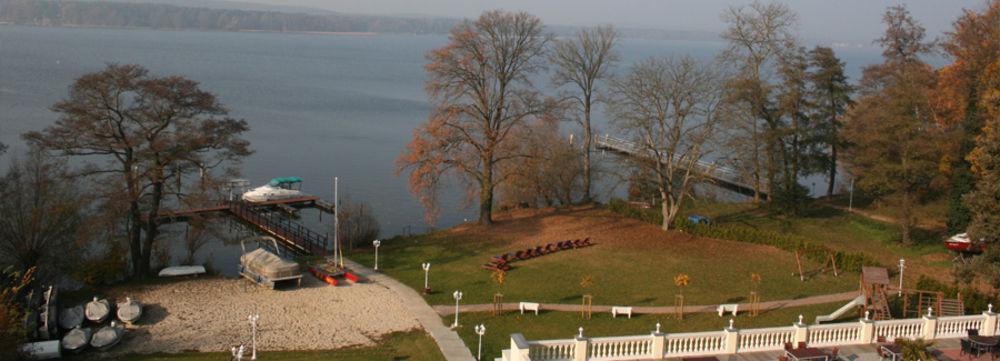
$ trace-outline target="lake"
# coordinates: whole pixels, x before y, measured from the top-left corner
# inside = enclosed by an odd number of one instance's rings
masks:
[[[256,186],[276,176],[298,176],[304,178],[303,191],[331,199],[333,176],[340,177],[340,195],[368,203],[378,215],[384,235],[390,236],[408,229],[417,232],[427,229],[421,205],[407,192],[406,179],[395,175],[395,160],[411,137],[414,128],[424,121],[431,110],[423,90],[425,53],[446,43],[445,35],[408,35],[344,36],[297,34],[28,27],[5,25],[0,26],[0,142],[11,146],[9,153],[0,157],[0,169],[6,168],[11,155],[21,153],[25,147],[18,136],[23,132],[42,129],[56,118],[47,108],[67,95],[68,86],[80,75],[102,69],[107,63],[138,63],[157,75],[177,74],[199,81],[203,88],[216,94],[234,117],[246,119],[251,129],[246,136],[256,153],[245,160],[241,171]],[[710,61],[724,44],[720,42],[699,42],[622,39],[620,72],[630,63],[652,56],[684,54]],[[438,226],[446,227],[475,217],[475,210],[462,208],[461,192],[444,192]],[[858,79],[862,65],[880,61],[878,48],[835,49],[848,64],[851,79]],[[208,246],[201,252],[218,264],[230,264],[236,252],[232,247]],[[606,121],[599,116],[596,125],[601,132],[607,129]],[[302,218],[315,223],[315,213],[306,212]],[[546,77],[540,75],[538,82],[544,85]]]

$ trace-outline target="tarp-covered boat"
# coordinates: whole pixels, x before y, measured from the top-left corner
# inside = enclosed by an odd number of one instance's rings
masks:
[[[126,297],[126,301],[117,304],[117,318],[126,324],[132,324],[142,316],[142,304],[130,297]]]
[[[82,328],[76,327],[69,331],[63,338],[61,342],[61,347],[68,351],[75,352],[79,352],[86,348],[90,344],[93,334],[91,329],[87,327]]]
[[[93,347],[99,350],[106,350],[118,343],[124,333],[124,328],[119,325],[113,320],[110,325],[101,328],[93,334],[90,344]]]
[[[107,299],[99,299],[95,296],[92,301],[87,303],[85,307],[85,315],[88,320],[95,323],[101,323],[108,319],[112,310],[109,302]]]
[[[977,254],[984,252],[984,244],[971,241],[966,233],[960,233],[951,237],[945,241],[945,247],[954,252]]]
[[[85,317],[84,314],[84,308],[80,305],[75,305],[77,306],[62,309],[59,313],[58,319],[59,326],[65,329],[70,330],[80,326],[83,322]]]
[[[240,258],[240,274],[257,283],[273,288],[277,282],[286,282],[295,281],[298,285],[301,281],[302,275],[299,264],[293,261],[285,259],[276,254],[261,247],[261,242],[266,242],[273,245],[273,250],[277,251],[280,249],[275,239],[270,237],[257,237],[255,238],[241,241],[241,245],[243,252]],[[248,252],[246,246],[246,241],[257,241],[258,248]]]

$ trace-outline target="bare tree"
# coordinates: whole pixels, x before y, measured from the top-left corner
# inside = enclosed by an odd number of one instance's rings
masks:
[[[85,75],[75,81],[70,90],[69,98],[55,104],[52,109],[61,116],[56,123],[43,131],[26,133],[24,137],[29,143],[70,156],[84,157],[89,163],[82,175],[100,178],[104,182],[122,185],[104,188],[121,191],[105,194],[106,198],[120,198],[128,201],[127,224],[130,256],[135,277],[148,274],[153,246],[159,234],[159,215],[165,199],[170,195],[180,193],[180,180],[194,171],[206,172],[218,167],[238,163],[241,158],[251,153],[248,143],[240,137],[248,129],[246,121],[226,117],[227,111],[214,95],[201,89],[197,82],[179,76],[153,77],[142,66],[110,64],[102,71]]]
[[[495,187],[506,179],[496,171],[501,164],[526,157],[516,152],[518,139],[512,139],[511,134],[530,120],[543,115],[551,105],[543,101],[527,77],[542,68],[545,48],[550,36],[543,33],[543,26],[538,18],[523,12],[513,13],[496,10],[483,13],[475,22],[465,22],[452,30],[447,45],[429,53],[426,68],[430,79],[425,87],[435,107],[427,122],[415,131],[414,137],[397,162],[399,172],[410,170],[409,183],[410,189],[426,207],[429,221],[436,215],[436,193],[441,180],[446,175],[456,175],[462,182],[471,195],[479,193],[479,223],[491,225]]]
[[[583,202],[591,201],[591,189],[592,175],[591,154],[593,137],[591,120],[592,108],[597,102],[598,83],[610,77],[612,68],[619,59],[619,54],[614,49],[618,35],[611,25],[579,30],[573,38],[555,40],[550,60],[555,67],[552,79],[553,84],[557,87],[571,86],[573,90],[566,92],[565,96],[573,101],[573,104],[582,115],[575,118],[583,130]]]
[[[84,239],[83,212],[88,204],[85,194],[68,176],[68,170],[64,162],[50,157],[38,150],[30,150],[25,159],[14,158],[6,175],[0,178],[0,265],[14,265],[19,272],[34,268],[41,271],[37,278],[47,281],[57,276],[72,264],[73,258],[64,256],[80,250],[80,240]]]
[[[347,197],[340,200],[340,211],[338,212],[339,222],[337,222],[339,229],[338,235],[343,244],[353,250],[354,245],[370,245],[372,240],[378,239],[380,232],[380,225],[371,208],[368,204],[360,201],[353,201]]]
[[[779,171],[781,117],[779,111],[775,109],[772,94],[774,86],[771,82],[778,65],[777,61],[790,49],[795,49],[796,40],[792,30],[796,24],[796,16],[788,6],[780,3],[764,3],[756,0],[749,5],[729,7],[721,17],[728,25],[722,36],[729,44],[719,58],[737,69],[729,81],[729,101],[734,112],[745,112],[748,116],[731,118],[738,123],[730,126],[736,130],[731,144],[744,164],[743,168],[749,168],[749,174],[755,193],[755,200],[760,200],[760,195],[765,189],[765,179],[769,182],[768,186],[774,185]]]
[[[521,152],[529,156],[521,161],[508,163],[503,167],[502,172],[508,175],[509,180],[500,185],[499,189],[501,205],[505,208],[524,206],[544,206],[569,205],[580,195],[583,172],[583,162],[580,149],[576,147],[568,140],[560,135],[558,119],[544,119],[532,123],[524,134],[517,135],[523,139]]]
[[[634,65],[628,75],[613,83],[613,90],[616,95],[609,104],[613,124],[640,146],[643,156],[630,157],[639,173],[651,174],[662,201],[661,210],[663,217],[662,229],[668,230],[679,211],[685,198],[690,197],[694,183],[714,166],[703,163],[718,120],[718,111],[722,96],[722,78],[712,64],[703,64],[687,57],[675,59],[650,59]]]

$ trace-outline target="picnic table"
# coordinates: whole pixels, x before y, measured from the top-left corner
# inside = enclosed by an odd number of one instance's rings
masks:
[[[897,344],[890,344],[880,344],[879,346],[881,351],[882,356],[889,356],[889,360],[896,361],[902,360],[902,347]]]
[[[971,343],[972,347],[976,350],[978,354],[986,353],[990,353],[992,354],[1000,343],[1000,336],[986,336],[972,335],[968,337],[968,338]]]
[[[804,347],[793,349],[784,351],[790,360],[801,361],[810,360],[825,361],[829,361],[829,355],[823,350],[818,348]]]

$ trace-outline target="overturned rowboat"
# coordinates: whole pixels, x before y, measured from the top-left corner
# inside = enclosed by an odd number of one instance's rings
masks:
[[[90,345],[95,348],[102,351],[106,350],[118,343],[124,333],[124,328],[119,325],[113,320],[110,325],[101,328],[93,334]]]
[[[76,306],[62,309],[59,314],[58,319],[59,326],[64,329],[71,330],[81,326],[84,320],[84,309],[82,305],[78,305]]]
[[[76,353],[83,351],[90,343],[93,335],[92,330],[88,327],[81,328],[78,326],[68,332],[63,338],[61,342],[61,347],[65,350]]]
[[[92,301],[87,303],[85,307],[85,316],[87,320],[96,323],[102,323],[110,317],[111,307],[107,299],[99,299],[95,296]]]
[[[117,304],[117,318],[126,324],[132,324],[142,316],[142,304],[130,297],[126,297],[126,301]]]

